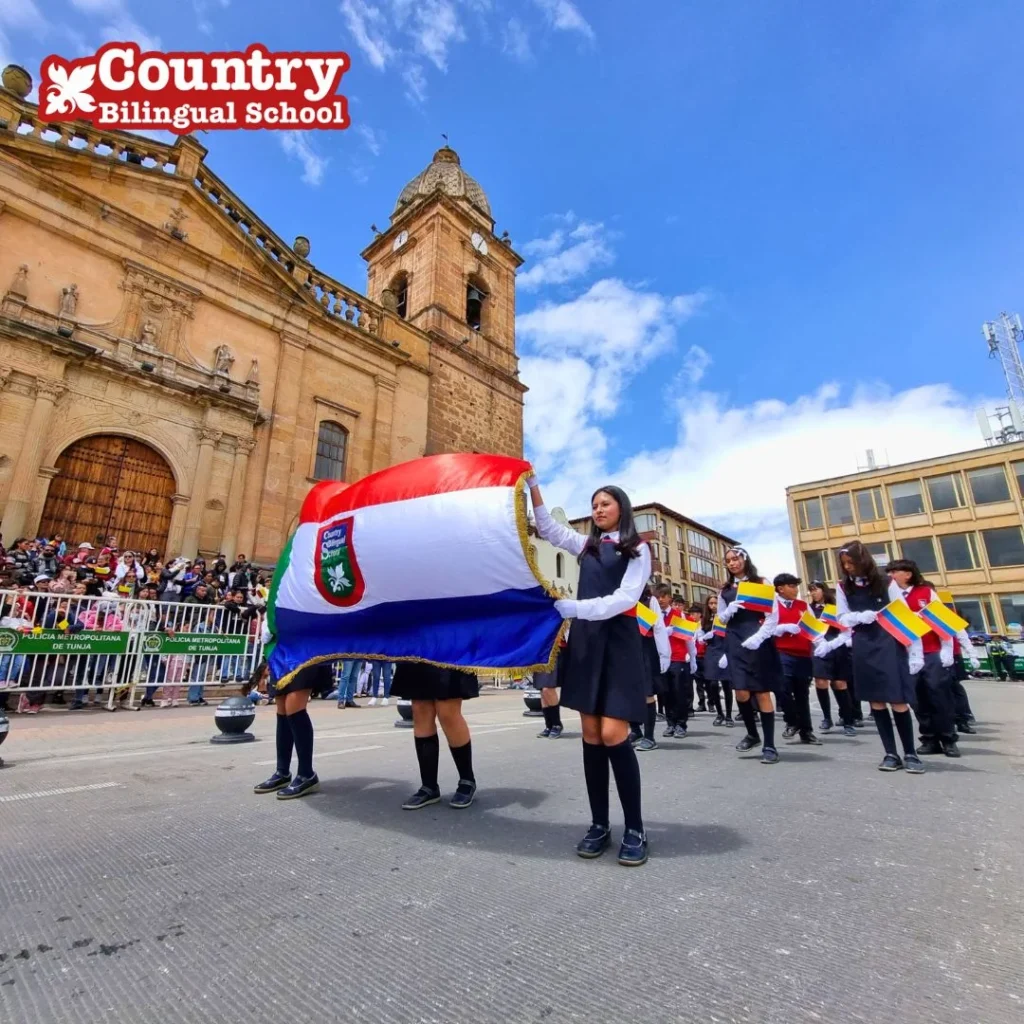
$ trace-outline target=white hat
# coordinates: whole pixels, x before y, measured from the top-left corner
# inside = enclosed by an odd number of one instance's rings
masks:
[[[34,583],[38,583],[41,581],[50,581],[51,577],[45,574],[40,574],[34,577]]]
[[[79,550],[85,549],[90,550],[94,550],[94,546],[87,542],[83,542],[77,546]]]

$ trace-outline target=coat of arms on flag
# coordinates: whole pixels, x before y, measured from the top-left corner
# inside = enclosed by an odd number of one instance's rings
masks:
[[[364,582],[356,557],[353,541],[353,517],[349,517],[323,525],[318,531],[314,561],[314,579],[318,591],[325,600],[338,607],[349,607],[358,603],[364,593]]]

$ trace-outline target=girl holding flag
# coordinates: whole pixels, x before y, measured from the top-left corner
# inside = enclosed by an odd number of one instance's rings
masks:
[[[820,731],[827,732],[833,728],[829,691],[830,683],[834,690],[840,713],[840,719],[845,736],[855,736],[854,719],[854,709],[847,683],[852,674],[850,654],[851,632],[840,628],[831,622],[827,622],[829,627],[825,637],[814,645],[813,670],[816,694],[824,716]],[[810,611],[821,620],[827,606],[835,614],[836,595],[834,591],[823,582],[815,581],[810,584],[809,591],[811,602]]]
[[[726,551],[725,560],[728,577],[719,596],[719,618],[726,626],[726,644],[725,657],[741,717],[748,732],[735,749],[745,754],[761,742],[756,723],[752,697],[756,699],[764,735],[761,760],[762,764],[776,764],[779,759],[774,740],[774,708],[772,692],[778,683],[780,675],[778,656],[774,644],[765,642],[774,635],[778,622],[777,600],[771,587],[759,575],[745,548],[733,547]],[[757,589],[757,596],[746,602],[740,590]],[[761,605],[756,611],[747,605],[756,603]],[[744,588],[743,584],[754,584],[755,588]]]
[[[716,717],[712,724],[717,727],[734,727],[733,714],[733,691],[725,654],[725,628],[717,619],[718,595],[712,594],[706,598],[703,609],[699,639],[705,645],[702,671],[708,700],[716,710]],[[724,694],[724,715],[720,691]]]
[[[910,705],[914,698],[913,675],[924,666],[920,643],[911,643],[907,649],[875,620],[891,601],[902,599],[903,594],[898,585],[883,578],[870,553],[860,541],[854,541],[838,551],[842,576],[836,597],[838,623],[852,630],[851,661],[859,698],[869,701],[885,753],[878,770],[888,772],[905,769],[912,774],[922,773],[925,769],[915,750]],[[904,759],[898,757],[893,727],[894,721],[904,750]]]
[[[635,610],[651,574],[651,550],[636,532],[630,500],[620,488],[606,485],[592,495],[592,529],[587,537],[557,522],[548,514],[536,477],[528,479],[538,536],[578,557],[580,568],[577,600],[559,600],[554,607],[567,619],[572,619],[562,691],[562,704],[581,712],[584,770],[592,818],[591,827],[576,847],[579,857],[598,858],[610,843],[609,774],[613,773],[626,824],[618,860],[625,866],[642,865],[648,858],[648,843],[641,816],[641,782],[638,758],[629,740],[630,722],[644,720],[647,707],[643,649]]]

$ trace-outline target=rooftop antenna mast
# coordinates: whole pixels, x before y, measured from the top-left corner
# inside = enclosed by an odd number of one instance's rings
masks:
[[[992,416],[984,409],[978,410],[978,422],[987,445],[1002,444],[1024,440],[1024,362],[1021,357],[1020,345],[1024,338],[1024,328],[1020,315],[1002,312],[998,319],[984,323],[982,329],[989,351],[990,358],[998,358],[1004,375],[1008,405],[996,408]]]

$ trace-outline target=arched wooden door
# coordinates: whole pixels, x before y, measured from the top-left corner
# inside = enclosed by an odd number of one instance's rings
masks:
[[[40,534],[49,537],[56,533],[62,534],[69,546],[87,541],[98,547],[111,535],[115,536],[121,551],[145,552],[154,546],[164,555],[169,530],[175,481],[169,466],[160,454],[147,445],[123,436],[100,435],[81,439],[65,449],[56,462],[58,473],[51,482],[40,526]]]

